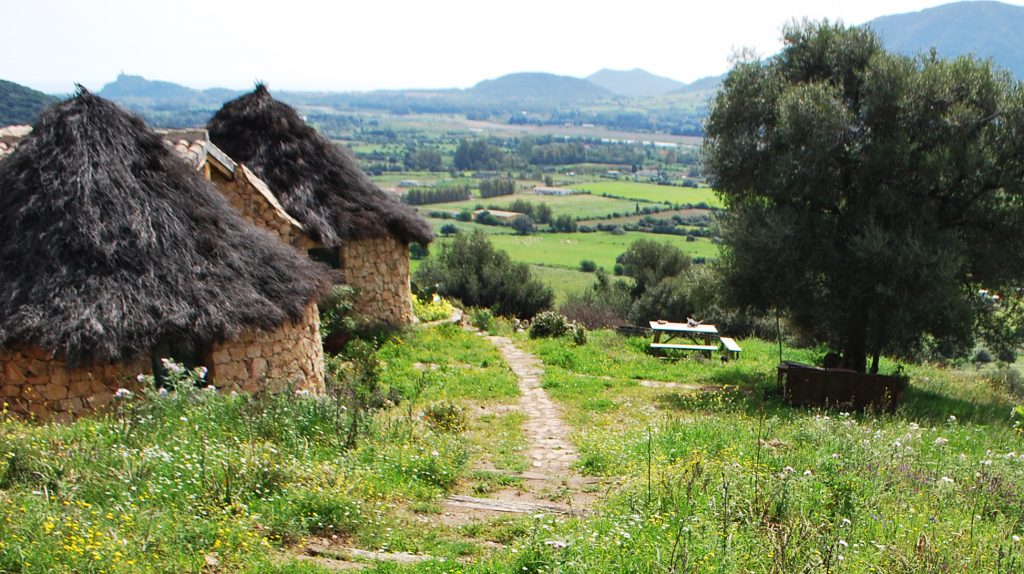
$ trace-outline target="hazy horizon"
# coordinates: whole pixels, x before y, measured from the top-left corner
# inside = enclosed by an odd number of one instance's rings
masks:
[[[860,2],[793,0],[753,5],[730,1],[691,6],[642,0],[615,11],[575,2],[559,3],[528,0],[512,4],[443,0],[430,4],[400,0],[391,3],[327,4],[298,0],[286,4],[225,0],[215,3],[186,0],[170,5],[112,0],[98,7],[68,0],[40,0],[29,3],[7,3],[6,45],[19,48],[17,57],[0,61],[0,78],[50,93],[69,93],[77,82],[94,91],[123,73],[200,88],[248,89],[259,80],[278,90],[329,91],[468,88],[483,80],[519,72],[543,72],[584,78],[603,68],[625,70],[637,68],[686,83],[727,72],[731,55],[746,47],[765,57],[781,48],[781,27],[792,19],[826,19],[858,25],[884,15],[911,12],[950,3],[936,0],[867,0]]]

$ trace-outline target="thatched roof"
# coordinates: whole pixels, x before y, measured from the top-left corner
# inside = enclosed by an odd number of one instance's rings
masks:
[[[338,246],[348,239],[383,237],[389,234],[406,243],[415,242],[425,245],[434,238],[429,223],[411,208],[378,187],[363,173],[351,156],[306,124],[294,109],[272,97],[262,83],[253,92],[226,103],[208,124],[211,140],[233,159],[248,166],[277,194],[283,207],[302,224],[313,239],[328,247]]]
[[[146,355],[158,343],[174,340],[204,345],[232,338],[246,328],[273,329],[289,319],[298,321],[309,304],[329,282],[324,269],[242,219],[211,184],[203,179],[135,115],[82,89],[75,97],[50,107],[15,152],[0,163],[0,346],[31,345],[54,353],[74,365],[125,360]]]

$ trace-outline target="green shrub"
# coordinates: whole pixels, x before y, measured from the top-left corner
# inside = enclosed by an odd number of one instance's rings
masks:
[[[580,270],[583,272],[592,273],[597,271],[597,264],[592,260],[582,260],[580,263]]]
[[[530,338],[557,337],[570,336],[577,345],[586,345],[587,337],[587,331],[585,326],[570,320],[562,314],[550,311],[546,311],[535,316],[531,322],[529,333]]]
[[[353,287],[345,285],[336,285],[320,298],[318,305],[320,316],[320,327],[321,337],[326,340],[333,335],[345,337],[350,336],[356,329],[355,307],[356,291]]]
[[[445,400],[429,404],[423,412],[423,418],[428,427],[434,431],[448,433],[456,433],[465,430],[467,426],[467,418],[464,410],[453,402]]]
[[[457,234],[452,241],[442,246],[440,253],[436,257],[426,260],[416,272],[415,281],[421,284],[437,284],[439,293],[447,297],[455,297],[468,306],[490,307],[496,314],[526,318],[552,306],[553,290],[533,276],[528,265],[512,261],[506,252],[495,249],[482,231],[476,229],[473,233]]]
[[[473,308],[470,313],[470,323],[475,327],[483,331],[490,332],[494,330],[496,326],[494,314],[489,309],[483,308]]]

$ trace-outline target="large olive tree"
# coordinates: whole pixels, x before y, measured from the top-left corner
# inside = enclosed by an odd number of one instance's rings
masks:
[[[972,296],[979,285],[996,288],[1012,285],[1024,277],[1024,109],[1021,86],[989,63],[970,58],[942,61],[933,54],[912,58],[886,53],[871,30],[806,22],[786,27],[784,49],[774,57],[737,63],[713,103],[706,127],[705,162],[729,209],[722,228],[728,292],[742,305],[783,310],[798,326],[842,350],[844,366],[864,372],[870,355],[876,372],[879,353],[906,351],[926,333],[941,338],[965,335],[975,323]]]

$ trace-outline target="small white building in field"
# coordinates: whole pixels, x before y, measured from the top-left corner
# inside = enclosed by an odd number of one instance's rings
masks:
[[[539,195],[560,196],[565,196],[577,194],[577,190],[562,188],[538,186],[533,189],[534,193]]]

